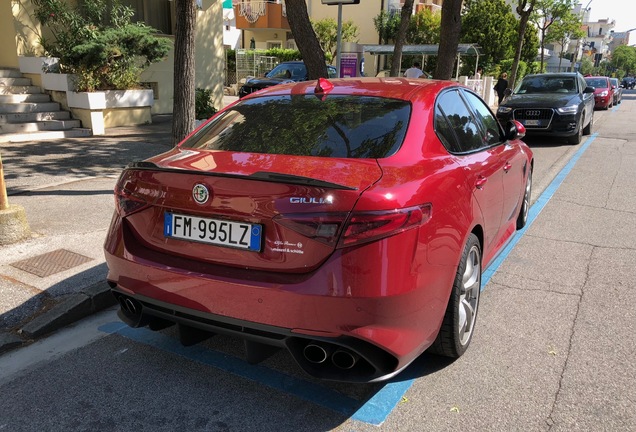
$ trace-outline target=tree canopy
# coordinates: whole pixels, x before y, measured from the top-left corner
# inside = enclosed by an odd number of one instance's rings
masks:
[[[482,53],[479,59],[479,63],[487,67],[512,57],[514,53],[514,43],[517,32],[517,21],[510,6],[503,0],[466,0],[462,20],[461,42],[466,43],[475,43],[479,45]]]
[[[337,53],[337,21],[331,18],[327,18],[316,21],[312,21],[312,26],[320,44],[328,60],[335,58]],[[358,42],[358,28],[353,21],[350,20],[342,22],[341,37],[343,42]]]

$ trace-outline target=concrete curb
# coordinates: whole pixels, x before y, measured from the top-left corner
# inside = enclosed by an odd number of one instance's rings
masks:
[[[16,332],[7,332],[0,334],[0,354],[31,343],[40,338],[103,309],[116,305],[116,300],[111,294],[109,285],[104,281],[88,287],[77,293],[69,295],[62,301],[27,323]]]

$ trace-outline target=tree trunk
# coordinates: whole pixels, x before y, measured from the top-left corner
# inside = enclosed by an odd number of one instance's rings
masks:
[[[175,145],[188,135],[194,129],[195,117],[195,37],[196,13],[196,0],[176,0],[176,24],[174,54],[174,91],[172,137]]]
[[[310,21],[305,0],[286,0],[286,4],[287,18],[295,40],[304,62],[307,68],[309,79],[328,78],[325,56],[324,52],[318,41]]]
[[[461,11],[463,0],[445,0],[442,5],[441,26],[440,42],[438,52],[438,57],[437,66],[433,78],[446,80],[451,79],[457,56],[457,51],[461,29]]]
[[[526,0],[525,0],[517,6],[516,10],[520,17],[519,26],[518,37],[514,60],[512,65],[512,69],[509,78],[509,87],[513,89],[515,88],[515,83],[517,76],[518,67],[520,60],[525,34],[530,16],[534,8],[535,1],[530,2],[528,10],[524,10],[527,4]]]
[[[394,77],[398,76],[401,68],[401,61],[403,48],[412,13],[414,0],[405,0],[404,4],[401,10],[401,19],[399,28],[396,36],[393,55],[393,59],[391,67],[390,76]]]

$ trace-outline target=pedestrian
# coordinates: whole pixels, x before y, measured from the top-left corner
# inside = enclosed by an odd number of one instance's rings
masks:
[[[498,104],[502,104],[501,103],[505,96],[506,89],[507,89],[509,84],[507,78],[507,73],[503,72],[500,76],[497,82],[494,87],[494,89],[496,92],[498,96]]]
[[[408,69],[404,72],[404,76],[408,78],[418,78],[423,77],[424,73],[420,68],[420,63],[416,61],[415,63],[414,61],[412,67]]]

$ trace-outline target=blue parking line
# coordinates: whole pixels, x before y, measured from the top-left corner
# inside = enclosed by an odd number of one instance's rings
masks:
[[[351,415],[359,408],[361,401],[348,397],[337,392],[321,386],[274,370],[260,365],[251,365],[242,359],[196,345],[185,348],[177,339],[143,328],[131,328],[116,321],[99,326],[99,330],[105,333],[120,335],[137,342],[157,348],[244,378],[248,379],[307,401],[324,407],[347,416]]]
[[[482,275],[482,291],[501,264],[510,253],[552,197],[561,185],[576,163],[581,156],[588,148],[598,135],[597,132],[588,138],[581,146],[581,147],[547,187],[529,210],[528,215],[528,219],[525,227],[515,233],[515,234],[503,250],[491,263],[487,269],[485,269]]]
[[[250,365],[243,360],[222,353],[197,346],[183,347],[177,340],[143,328],[134,329],[120,323],[110,323],[100,327],[99,330],[108,333],[118,334],[138,342],[158,348],[262,384],[269,387],[295,396],[299,398],[350,417],[355,420],[377,426],[381,425],[400,402],[416,379],[411,379],[400,381],[399,375],[389,381],[366,402],[362,402],[316,384],[258,365]],[[529,210],[527,225],[515,234],[501,253],[484,271],[482,277],[482,287],[485,287],[491,278],[556,192],[581,156],[599,134],[592,134],[554,179]]]

